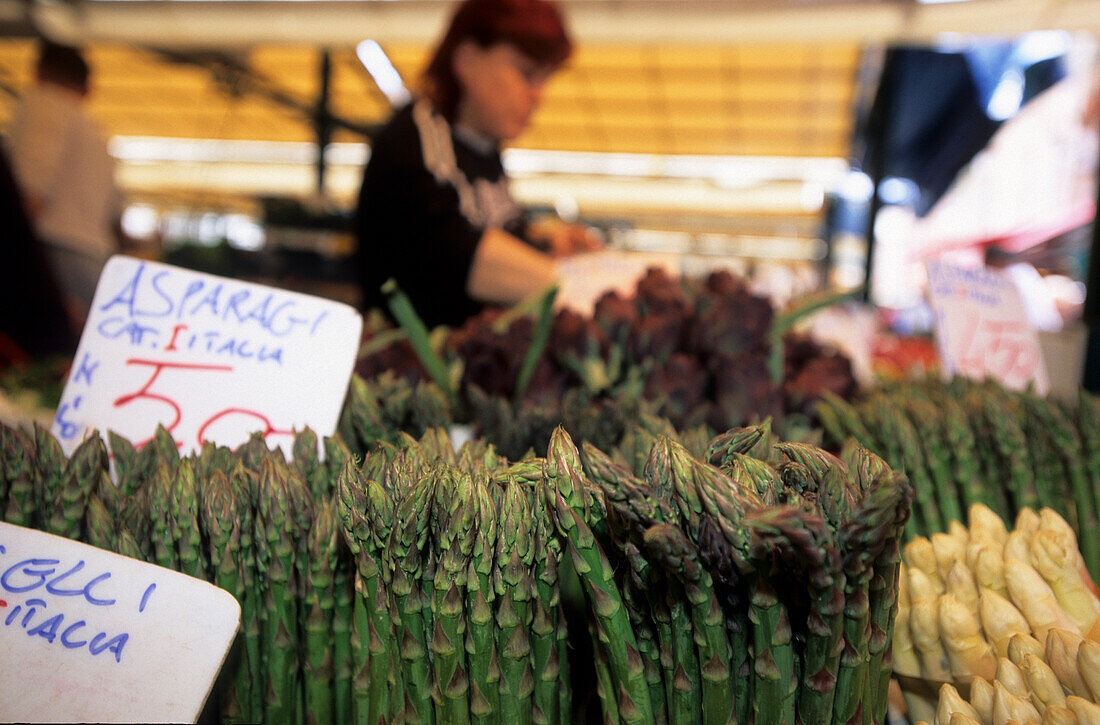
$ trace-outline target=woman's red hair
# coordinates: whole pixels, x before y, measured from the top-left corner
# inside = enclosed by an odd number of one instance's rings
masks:
[[[557,68],[568,58],[572,51],[572,43],[558,7],[547,0],[464,0],[455,11],[448,28],[424,72],[424,93],[443,116],[453,122],[462,91],[453,70],[453,57],[455,50],[463,41],[470,40],[485,48],[501,43],[508,43],[538,63]]]

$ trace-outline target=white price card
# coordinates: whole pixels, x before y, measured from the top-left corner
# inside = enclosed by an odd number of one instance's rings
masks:
[[[935,317],[935,335],[945,374],[980,379],[991,377],[1012,389],[1021,390],[1032,384],[1037,394],[1044,395],[1049,391],[1049,379],[1042,355],[1038,334],[1028,321],[1020,293],[1010,278],[997,270],[985,268],[970,269],[937,260],[928,262],[929,290]]]
[[[557,304],[587,315],[591,314],[598,299],[607,291],[616,291],[627,296],[633,294],[637,283],[650,267],[662,268],[675,278],[681,276],[683,263],[680,254],[639,252],[605,249],[597,251],[569,256],[555,261],[560,288],[557,298]]]
[[[201,449],[205,440],[235,448],[255,432],[262,432],[271,447],[280,446],[289,456],[294,432],[308,426],[320,436],[334,433],[358,350],[362,318],[352,307],[326,299],[117,255],[109,260],[100,278],[52,429],[66,453],[71,453],[90,429],[113,430],[139,447],[152,438],[159,424],[168,430],[184,454]]]
[[[31,529],[0,523],[0,722],[196,722],[240,625],[240,606],[229,593],[203,581],[167,569]]]

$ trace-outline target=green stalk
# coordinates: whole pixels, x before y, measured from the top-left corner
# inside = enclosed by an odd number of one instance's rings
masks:
[[[558,723],[569,719],[570,712],[561,710],[559,688],[568,689],[568,679],[562,679],[563,672],[558,649],[558,627],[561,610],[558,564],[560,545],[550,534],[548,514],[536,488],[532,501],[532,543],[534,591],[531,631],[532,662],[535,679],[533,697],[533,722]]]
[[[1039,504],[1039,492],[1036,487],[1039,482],[1036,478],[1027,435],[1024,430],[1026,411],[1007,391],[1000,390],[991,385],[974,391],[975,405],[980,407],[984,414],[985,430],[989,432],[987,437],[979,440],[980,444],[992,448],[994,458],[999,464],[999,476],[1008,492],[1014,512],[1026,507],[1037,509]]]
[[[957,488],[962,494],[967,509],[975,503],[981,503],[995,510],[996,504],[995,497],[981,485],[981,464],[972,429],[968,424],[966,414],[958,400],[951,396],[930,396],[931,401],[937,407],[944,419],[944,440],[945,446],[950,455],[951,465]]]
[[[942,430],[943,418],[939,411],[925,399],[914,396],[906,396],[898,400],[903,406],[919,436],[926,454],[925,458],[928,472],[934,488],[938,505],[945,524],[955,520],[965,524],[966,520],[951,470],[950,452],[946,449]]]
[[[152,549],[152,557],[151,562],[163,567],[178,571],[180,564],[171,525],[174,475],[168,464],[162,464],[158,468],[149,482],[145,502],[148,508]]]
[[[594,666],[596,677],[596,692],[603,711],[603,724],[608,725],[620,725],[622,721],[619,712],[618,700],[615,696],[615,689],[607,647],[604,642],[607,636],[600,632],[599,624],[594,618],[588,617],[587,621],[590,639],[593,644]]]
[[[50,527],[60,531],[66,537],[75,540],[81,539],[83,532],[83,524],[87,503],[93,492],[98,487],[100,476],[106,475],[108,464],[108,456],[106,447],[101,436],[93,432],[74,450],[72,455],[64,465],[60,495]]]
[[[392,314],[407,335],[420,361],[433,381],[446,395],[457,410],[458,400],[446,366],[433,349],[428,330],[416,313],[409,299],[399,287],[392,277],[383,284],[382,291]]]
[[[1085,529],[1084,525],[1095,524],[1100,514],[1100,476],[1100,420],[1094,398],[1083,390],[1079,392],[1076,410],[1076,422],[1081,441],[1085,480],[1074,480],[1075,487],[1074,496],[1078,504],[1079,512],[1084,507],[1086,520],[1078,532],[1078,537],[1088,570],[1094,580],[1100,577],[1100,541],[1096,541],[1097,537],[1082,535],[1086,531],[1096,529]],[[1083,502],[1091,502],[1091,507]]]
[[[669,721],[671,725],[694,725],[702,722],[702,684],[698,657],[687,599],[679,587],[669,588],[669,598],[668,607],[672,623],[672,647],[674,668],[673,677],[671,682],[672,694],[669,701]]]
[[[334,719],[340,723],[352,722],[353,704],[352,622],[355,599],[355,572],[344,547],[339,547],[334,556],[335,560],[334,567],[333,652],[334,686]]]
[[[592,612],[595,616],[601,643],[606,646],[613,684],[621,691],[619,712],[623,722],[653,722],[653,716],[644,670],[635,638],[608,560],[589,527],[576,511],[567,504],[561,493],[549,482],[544,488],[547,504],[558,531],[566,541],[573,566],[582,584]]]
[[[63,476],[66,459],[60,445],[48,430],[35,422],[34,427],[34,463],[32,483],[32,509],[37,512],[38,524],[43,531],[65,537],[67,526],[63,512],[58,508],[63,507]]]
[[[434,712],[431,698],[431,664],[428,658],[428,644],[425,611],[428,607],[422,589],[425,585],[424,574],[431,520],[430,512],[435,492],[435,471],[416,479],[414,489],[400,500],[388,550],[388,556],[394,563],[392,593],[403,631],[398,643],[401,676],[406,685],[406,721],[430,725],[434,722]]]
[[[303,671],[305,686],[305,711],[309,725],[323,725],[336,722],[334,687],[335,676],[333,647],[334,573],[334,550],[340,542],[338,520],[333,499],[322,499],[318,503],[309,537],[308,579],[303,603],[306,614]]]
[[[4,521],[18,526],[33,527],[37,524],[37,512],[34,501],[34,487],[35,473],[34,448],[32,443],[20,430],[6,426],[0,427],[0,467],[6,487],[6,494],[5,506],[0,507]]]
[[[492,666],[496,656],[493,606],[497,598],[492,582],[495,553],[498,542],[496,505],[488,489],[487,473],[483,471],[472,475],[470,479],[477,512],[474,543],[467,574],[466,600],[467,624],[465,647],[469,666],[471,723],[495,723],[500,715],[500,700],[499,693],[500,671]]]
[[[287,491],[287,470],[272,456],[265,456],[260,460],[258,480],[256,529],[259,535],[257,542],[260,554],[257,560],[265,574],[267,586],[263,603],[262,636],[267,673],[263,720],[274,722],[299,721],[303,715],[300,685],[300,663],[297,651],[299,639],[299,623],[297,611],[298,591],[295,541],[290,498]]]
[[[870,633],[868,643],[869,662],[866,691],[864,697],[864,724],[868,725],[885,721],[887,706],[887,693],[891,673],[890,650],[893,638],[893,631],[898,605],[898,581],[901,558],[901,538],[909,515],[912,496],[911,488],[904,476],[894,472],[881,474],[890,481],[883,485],[892,485],[899,489],[900,495],[896,505],[891,531],[888,524],[885,545],[874,561],[872,577],[869,588]]]
[[[553,285],[538,297],[535,327],[528,347],[519,368],[513,396],[513,400],[518,402],[523,398],[538,362],[542,355],[548,342],[553,320],[553,304],[559,289],[557,285]]]
[[[735,711],[734,692],[732,673],[732,653],[725,629],[725,618],[710,576],[700,562],[698,552],[679,528],[668,524],[658,524],[645,532],[646,549],[682,584],[698,654],[699,672],[699,693],[702,721],[708,725],[725,725],[733,720]]]
[[[531,565],[533,556],[530,526],[530,511],[525,494],[518,484],[511,482],[503,489],[499,517],[500,526],[497,542],[494,577],[498,605],[496,614],[497,632],[497,649],[500,672],[500,716],[502,722],[530,723],[531,719],[534,674],[531,668],[531,653],[530,632],[533,616],[530,605],[533,583],[530,579]]]
[[[207,579],[211,566],[201,538],[201,515],[198,497],[194,462],[189,458],[181,461],[176,471],[173,493],[173,510],[171,516],[171,527],[182,573],[201,579]]]
[[[208,554],[211,562],[211,582],[233,595],[241,605],[243,623],[246,595],[241,568],[241,520],[237,498],[224,471],[214,471],[208,478],[204,479],[198,489],[202,526],[209,544]],[[249,705],[250,674],[244,649],[244,631],[238,633],[216,689],[221,706],[220,716],[223,722],[239,723],[247,721],[246,709]]]
[[[89,499],[86,509],[83,540],[92,546],[109,551],[116,551],[118,538],[117,520],[114,515],[109,512],[106,506],[98,496],[94,495]]]
[[[436,709],[436,722],[466,722],[469,718],[468,690],[469,682],[464,646],[465,621],[464,608],[468,555],[472,545],[472,527],[475,512],[470,503],[470,488],[453,469],[444,469],[437,485],[434,518],[435,549],[438,557],[431,607],[435,627],[430,641],[435,673],[432,694]]]
[[[1069,441],[1060,441],[1057,435],[1059,429],[1065,430],[1065,425],[1053,405],[1031,393],[1021,393],[1018,397],[1025,411],[1025,431],[1032,456],[1033,478],[1040,506],[1051,508],[1068,521],[1073,520],[1067,504],[1065,486],[1066,473],[1063,468],[1061,444],[1072,445],[1072,434],[1065,436]]]
[[[863,702],[869,670],[870,607],[868,592],[874,564],[895,531],[899,508],[903,507],[907,497],[907,488],[899,485],[896,477],[891,473],[878,476],[852,512],[851,518],[839,532],[845,577],[844,642],[837,679],[833,711],[833,722],[848,723],[863,721],[862,708],[873,704]]]

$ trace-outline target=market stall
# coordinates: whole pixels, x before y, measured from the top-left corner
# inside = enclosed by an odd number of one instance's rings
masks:
[[[1078,72],[1061,86],[1053,78],[1095,42],[1055,32],[1030,65],[1011,66],[1023,41],[929,43],[942,30],[1097,30],[1091,0],[1050,3],[719,5],[650,2],[570,3],[587,45],[547,88],[545,111],[500,159],[531,219],[577,222],[599,232],[602,249],[556,262],[557,285],[430,330],[394,278],[381,287],[382,307],[354,309],[360,294],[352,206],[369,147],[392,102],[365,57],[373,47],[400,80],[414,77],[440,18],[436,3],[248,3],[184,5],[103,1],[82,6],[32,2],[0,32],[0,88],[14,98],[28,86],[29,29],[88,40],[105,83],[91,110],[111,136],[135,245],[106,264],[77,347],[47,356],[0,335],[0,665],[0,720],[324,723],[871,723],[947,725],[1100,723],[1100,400],[1082,387],[1080,345],[1060,354],[1036,328],[1032,291],[1052,292],[1048,333],[1079,328],[1095,203],[1095,135],[1079,124],[1094,78]],[[948,64],[977,130],[996,141],[981,156],[934,167],[946,103],[873,87],[928,57]],[[60,297],[33,281],[35,298],[11,284],[10,313],[36,312],[43,295],[65,317]],[[1008,70],[971,88],[977,69],[1041,67],[1046,96]],[[1024,141],[1057,124],[1056,154]],[[899,137],[919,150],[887,164]],[[1004,261],[1029,266],[1025,290]],[[1019,118],[992,118],[1015,102]],[[881,157],[865,131],[881,131]],[[1018,160],[1002,174],[998,152]]]

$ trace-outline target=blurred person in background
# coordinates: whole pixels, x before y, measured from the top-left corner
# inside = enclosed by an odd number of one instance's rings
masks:
[[[72,328],[58,286],[35,234],[6,153],[0,148],[0,226],[4,231],[4,256],[6,264],[0,267],[0,370],[12,365],[29,363],[36,357],[48,355],[71,356],[77,345],[77,331]]]
[[[114,166],[103,134],[84,108],[89,91],[90,68],[78,49],[42,40],[36,66],[34,83],[21,97],[9,134],[11,164],[30,216],[74,325],[79,329],[87,315],[100,273],[109,256],[118,249],[121,196],[114,180]]]
[[[509,305],[553,283],[555,276],[554,257],[597,248],[600,242],[591,230],[561,222],[538,224],[530,222],[510,194],[500,148],[525,132],[547,82],[568,58],[573,48],[558,8],[546,0],[465,0],[458,8],[425,70],[422,87],[411,103],[399,109],[372,142],[359,198],[357,220],[364,308],[386,307],[379,286],[393,276],[427,325],[459,324],[488,305]]]

